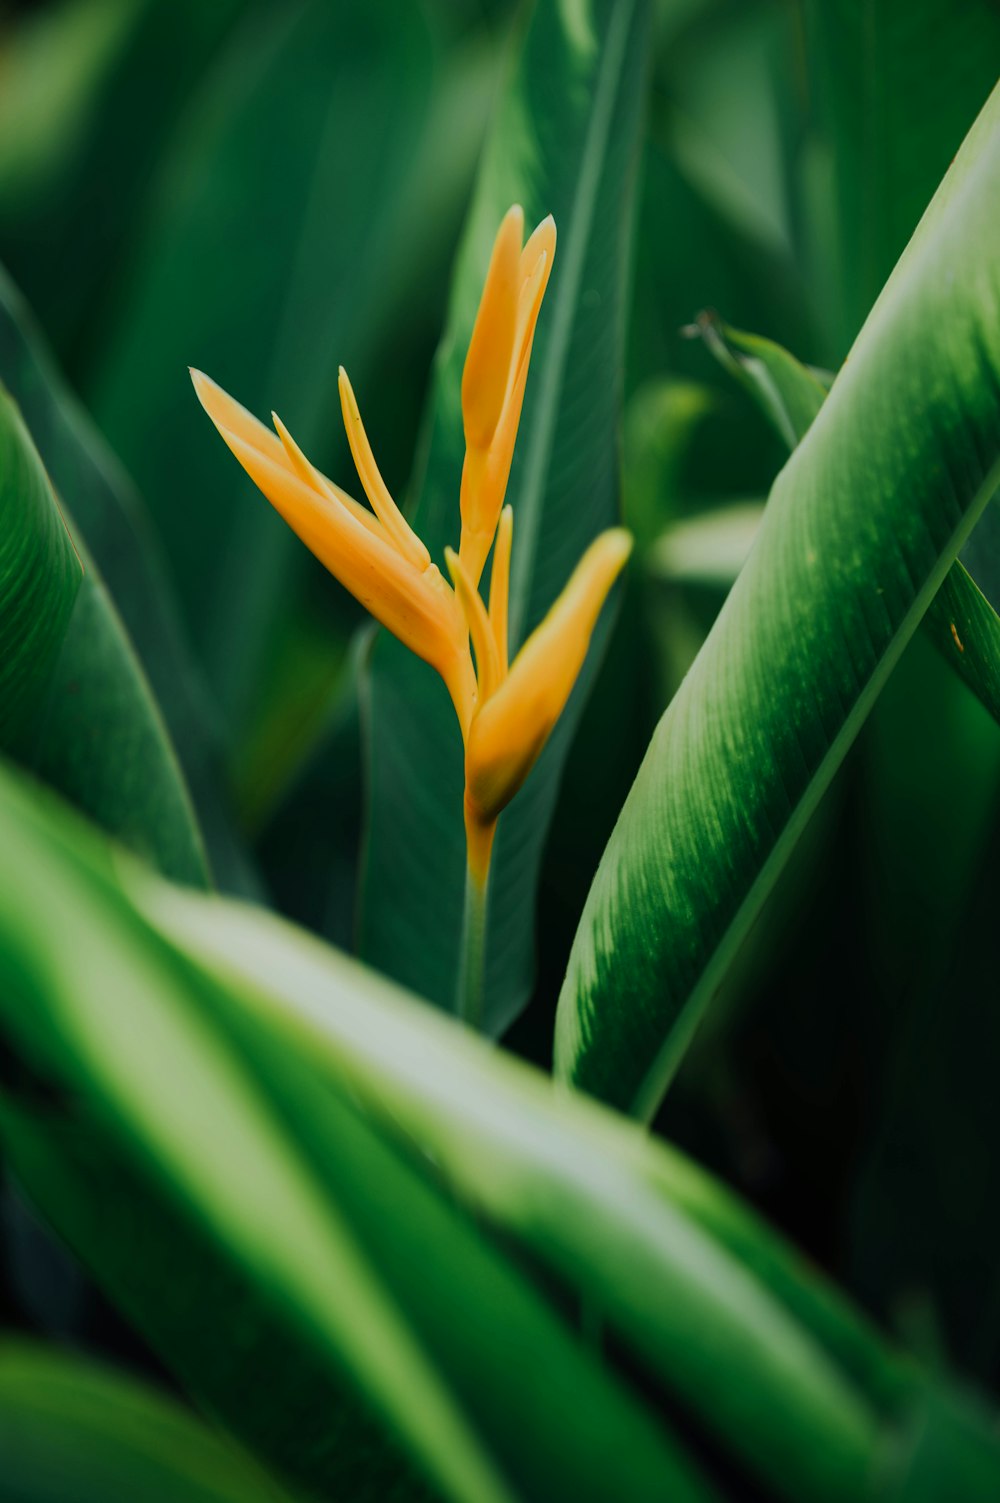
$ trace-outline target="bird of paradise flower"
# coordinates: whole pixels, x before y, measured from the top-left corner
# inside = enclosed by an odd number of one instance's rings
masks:
[[[468,872],[459,1011],[471,1022],[478,1021],[481,998],[487,884],[497,821],[532,769],[573,689],[605,599],[631,551],[632,537],[619,527],[604,532],[589,546],[549,612],[509,663],[507,609],[514,515],[505,500],[536,326],[556,250],[556,228],[549,215],[523,244],[524,212],[516,204],[505,216],[497,233],[463,371],[461,398],[466,449],[459,498],[461,525],[458,552],[444,550],[450,585],[390,495],[375,461],[349,379],[341,366],[339,388],[344,424],[359,478],[372,509],[366,509],[311,464],[275,413],[273,433],[202,372],[191,372],[198,397],[225,442],[250,477],[311,551],[371,614],[441,675],[455,708],[465,748],[464,809]],[[488,605],[478,589],[491,548],[493,556]]]

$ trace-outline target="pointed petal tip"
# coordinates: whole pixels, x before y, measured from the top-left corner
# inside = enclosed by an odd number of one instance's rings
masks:
[[[629,557],[634,547],[634,538],[631,532],[623,527],[609,529],[605,535],[609,540],[609,545],[620,551],[623,561]]]
[[[197,368],[189,367],[189,372],[196,395],[205,412],[220,431],[229,426],[225,418],[226,406],[234,401],[216,381]]]

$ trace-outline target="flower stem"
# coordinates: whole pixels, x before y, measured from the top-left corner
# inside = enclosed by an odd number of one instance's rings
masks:
[[[457,993],[456,1012],[469,1027],[478,1030],[482,1029],[485,982],[485,951],[488,878],[480,881],[467,866]]]

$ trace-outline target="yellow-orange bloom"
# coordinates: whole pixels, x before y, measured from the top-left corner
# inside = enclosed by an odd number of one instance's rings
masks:
[[[253,481],[312,552],[370,613],[441,674],[453,700],[461,723],[467,723],[475,700],[475,675],[468,655],[467,629],[453,591],[391,499],[374,464],[346,375],[341,371],[341,393],[351,448],[362,457],[359,468],[374,515],[313,467],[275,415],[276,433],[269,430],[201,371],[190,372],[200,401],[226,443]]]
[[[632,536],[622,528],[605,531],[589,546],[559,598],[507,668],[506,608],[513,514],[510,507],[504,507],[494,557],[488,614],[459,557],[448,549],[448,562],[469,626],[476,655],[478,678],[477,702],[466,737],[464,806],[469,870],[480,885],[485,884],[498,817],[523,784],[563,710],[582,667],[596,621],[608,593],[632,550]]]
[[[460,496],[461,527],[459,551],[445,550],[454,590],[398,509],[378,470],[346,372],[340,369],[340,402],[350,447],[371,513],[312,466],[275,414],[273,433],[203,373],[191,371],[198,398],[228,446],[255,483],[321,562],[377,619],[441,674],[455,706],[465,745],[465,813],[470,875],[481,889],[485,884],[498,816],[523,783],[563,709],[582,666],[602,605],[630,550],[631,538],[619,528],[606,532],[588,548],[558,600],[508,668],[507,608],[513,513],[504,503],[535,329],[555,250],[556,232],[551,216],[540,224],[522,248],[523,211],[515,206],[505,216],[497,236],[463,372],[462,407],[466,446]],[[495,539],[488,610],[479,595],[479,581]]]
[[[460,491],[461,530],[460,557],[471,582],[477,587],[498,525],[510,471],[528,371],[535,328],[550,273],[556,245],[556,228],[551,215],[541,222],[522,249],[523,210],[516,205],[509,210],[498,231],[464,367],[461,394],[466,451]]]

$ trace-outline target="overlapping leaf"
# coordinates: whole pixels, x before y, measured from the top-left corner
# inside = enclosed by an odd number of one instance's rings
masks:
[[[0,1136],[10,1163],[32,1197],[187,1386],[259,1454],[321,1494],[356,1499],[410,1498],[417,1487],[391,1441],[394,1436],[445,1496],[468,1500],[658,1498],[709,1500],[714,1496],[641,1402],[615,1381],[540,1292],[427,1175],[427,1165],[380,1134],[350,1092],[332,1092],[276,1027],[257,1024],[238,991],[156,934],[123,893],[106,851],[57,812],[34,803],[4,774],[0,810],[5,858],[0,874],[0,1011],[5,1065],[0,1097]],[[127,884],[157,909],[175,900],[135,872]],[[265,914],[239,908],[254,924],[269,925]],[[301,937],[283,952],[293,967]]]
[[[165,576],[158,544],[142,504],[116,461],[58,375],[20,296],[0,268],[0,378],[17,402],[57,495],[65,502],[81,532],[139,658],[168,729],[193,798],[216,880],[226,889],[254,891],[257,884],[231,825],[223,785],[221,736],[200,673],[183,638]],[[48,618],[43,610],[37,618],[51,629],[58,625],[58,611]]]
[[[867,322],[815,423],[777,479],[754,549],[691,673],[661,722],[592,887],[571,956],[557,1023],[556,1066],[565,1078],[646,1116],[654,1111],[695,1027],[809,814],[996,485],[1000,466],[1000,277],[992,250],[1000,225],[1000,94],[992,96]]]
[[[715,355],[746,387],[791,450],[803,438],[821,406],[832,380],[828,373],[805,368],[793,356],[772,341],[731,329],[704,315],[697,325]],[[955,561],[921,623],[931,641],[993,716],[1000,722],[1000,617],[960,559]],[[997,576],[995,558],[999,526],[993,518],[995,507],[988,511],[962,551],[969,558],[985,557],[984,571],[993,582]],[[981,533],[988,545],[976,544]]]
[[[204,884],[206,871],[201,839],[181,773],[159,713],[120,620],[81,538],[74,539],[26,428],[11,398],[0,390],[0,536],[0,630],[3,650],[0,654],[0,745],[120,838],[176,879]]]

